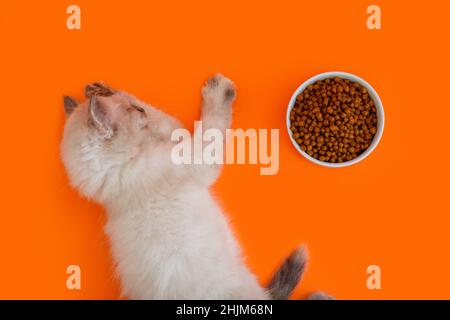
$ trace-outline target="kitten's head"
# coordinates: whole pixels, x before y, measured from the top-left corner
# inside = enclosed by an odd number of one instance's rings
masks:
[[[120,183],[120,172],[123,167],[138,156],[146,141],[150,139],[151,133],[149,115],[150,107],[132,105],[127,98],[119,94],[114,94],[109,96],[93,96],[83,103],[78,103],[72,98],[64,97],[64,105],[67,117],[61,148],[63,161],[69,176],[72,185],[87,197],[100,201],[112,193],[112,189]]]

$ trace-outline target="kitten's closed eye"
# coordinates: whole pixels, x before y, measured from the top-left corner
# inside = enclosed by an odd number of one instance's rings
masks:
[[[134,105],[131,104],[129,108],[126,109],[127,112],[132,112],[134,110],[139,112],[144,116],[146,117],[147,115],[144,109],[141,107]]]
[[[130,105],[138,111],[145,114],[145,110],[144,109],[140,107],[135,105]]]

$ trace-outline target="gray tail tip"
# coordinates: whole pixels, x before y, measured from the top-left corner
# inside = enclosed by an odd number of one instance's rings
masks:
[[[291,253],[290,257],[299,263],[306,265],[308,258],[308,250],[306,245],[301,245]]]
[[[297,271],[299,275],[299,281],[302,276],[306,268],[308,260],[309,255],[308,254],[308,250],[306,245],[300,245],[300,246],[291,252],[291,253],[285,261],[284,264],[289,264],[291,268],[292,268],[294,272]]]
[[[293,251],[283,262],[280,267],[276,272],[268,286],[269,293],[273,300],[281,300],[288,299],[292,292],[295,288],[301,279],[306,267],[308,258],[308,254],[306,246],[302,245]]]

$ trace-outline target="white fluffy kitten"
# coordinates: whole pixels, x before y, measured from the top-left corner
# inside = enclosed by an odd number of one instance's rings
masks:
[[[72,185],[84,195],[104,205],[108,214],[106,232],[110,239],[113,256],[121,282],[124,296],[133,299],[287,299],[300,278],[306,262],[305,253],[300,247],[282,265],[266,289],[260,286],[255,277],[244,264],[236,241],[223,214],[208,190],[220,173],[220,165],[175,165],[171,160],[171,150],[174,145],[170,138],[173,130],[182,126],[177,120],[127,94],[97,83],[86,87],[87,102],[79,104],[69,96],[64,99],[67,117],[62,144],[62,157]],[[216,75],[205,84],[202,91],[203,98],[202,115],[203,129],[216,128],[223,131],[230,126],[235,90],[231,81],[220,75]]]

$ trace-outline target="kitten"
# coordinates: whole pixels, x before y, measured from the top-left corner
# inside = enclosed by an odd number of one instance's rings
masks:
[[[171,160],[171,150],[174,145],[170,138],[172,131],[182,126],[176,119],[140,101],[130,94],[112,89],[103,84],[96,83],[86,87],[87,101],[80,104],[70,97],[63,98],[67,118],[61,147],[63,161],[72,186],[80,191],[83,195],[104,205],[107,210],[108,218],[105,229],[110,239],[112,253],[122,286],[123,296],[133,299],[287,299],[300,279],[306,264],[305,250],[301,247],[290,255],[275,274],[267,289],[260,286],[255,277],[243,263],[238,245],[224,216],[208,190],[220,173],[220,165],[175,165]],[[204,130],[215,127],[223,132],[231,125],[232,105],[235,98],[235,89],[231,81],[221,75],[216,75],[207,81],[202,90],[203,102],[201,119]]]

